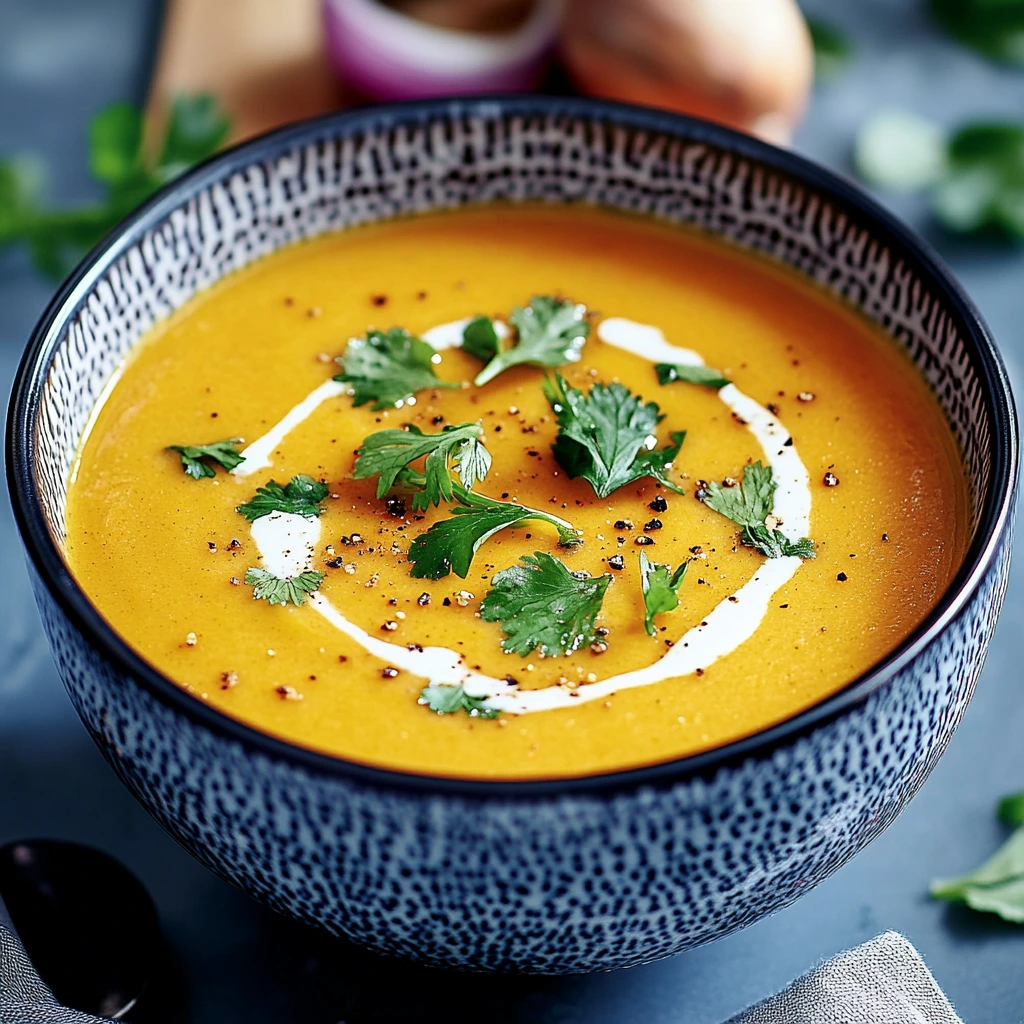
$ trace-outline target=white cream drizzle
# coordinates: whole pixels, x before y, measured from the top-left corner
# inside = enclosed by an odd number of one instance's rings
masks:
[[[592,683],[524,691],[506,681],[469,669],[458,651],[441,647],[412,648],[381,640],[352,623],[319,591],[309,596],[309,604],[337,629],[352,638],[369,653],[392,666],[440,685],[462,685],[467,693],[499,711],[521,714],[557,709],[608,697],[615,692],[692,674],[733,651],[754,634],[764,618],[773,594],[790,580],[802,562],[797,556],[765,560],[750,580],[714,608],[700,624],[688,630],[652,665]],[[722,402],[743,420],[764,451],[765,460],[772,468],[777,485],[773,512],[781,521],[779,528],[791,541],[808,536],[811,499],[808,474],[793,444],[785,445],[791,435],[772,413],[730,384],[717,391]],[[279,576],[290,577],[312,568],[321,526],[318,518],[274,512],[253,522],[251,529],[265,567]],[[600,323],[596,334],[603,341],[654,362],[704,365],[698,353],[671,345],[659,328],[620,318],[608,318]],[[245,449],[246,462],[234,472],[241,477],[270,464],[269,455],[289,431],[308,417],[327,398],[344,393],[344,385],[330,381],[315,390],[266,434]],[[421,336],[438,350],[458,346],[468,319],[439,325]],[[501,337],[508,331],[504,324],[495,324]]]

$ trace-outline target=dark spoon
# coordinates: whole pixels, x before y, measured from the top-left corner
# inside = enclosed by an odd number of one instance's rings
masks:
[[[79,844],[53,840],[16,841],[0,848],[0,893],[14,927],[38,973],[60,1003],[86,1013],[119,1018],[134,1005],[156,968],[161,944],[159,922],[153,902],[142,884],[122,865],[107,855]]]

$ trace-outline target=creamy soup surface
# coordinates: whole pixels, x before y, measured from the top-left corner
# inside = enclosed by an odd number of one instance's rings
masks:
[[[468,777],[528,778],[580,775],[657,762],[717,746],[788,718],[836,691],[891,652],[929,613],[956,571],[966,544],[966,487],[954,441],[936,402],[898,347],[860,317],[782,268],[692,232],[579,208],[496,207],[433,215],[356,229],[277,252],[205,292],[151,332],[120,371],[84,438],[68,493],[67,552],[74,574],[111,625],[153,665],[203,701],[274,736],[344,758],[406,771]],[[378,498],[376,478],[354,479],[355,454],[375,432],[411,425],[427,434],[475,423],[492,465],[473,493],[545,512],[568,525],[537,518],[498,531],[478,548],[465,577],[415,578],[409,549],[434,523],[452,518],[452,501],[418,512],[408,481]],[[661,414],[639,454],[671,446],[676,430],[687,434],[661,481],[642,475],[604,497],[553,450],[563,406],[541,387],[558,374],[587,401],[593,388],[620,383]],[[516,601],[514,580],[499,574],[536,553],[599,582],[583,603],[596,612],[564,653],[504,653],[502,640],[536,631],[536,608],[505,619],[480,612],[492,586]],[[491,316],[503,350],[516,344],[513,310],[548,295],[586,307],[580,359],[552,368],[518,364],[474,387],[485,361],[460,349],[467,318]],[[350,384],[331,382],[350,339],[397,325],[434,344],[437,384],[416,390],[413,402],[355,405]],[[741,494],[744,473],[770,473],[777,489],[763,528],[787,553],[742,544],[741,526],[717,508],[713,494]],[[304,514],[275,512],[251,520],[236,510],[272,480],[283,485],[301,473],[327,485],[327,495]],[[208,445],[228,438],[247,460],[230,471],[205,459],[214,475],[194,480],[171,445]],[[674,572],[677,606],[645,618],[641,556]],[[257,599],[250,569],[278,581],[313,573],[301,605]],[[732,383],[660,382],[655,364],[701,362]]]

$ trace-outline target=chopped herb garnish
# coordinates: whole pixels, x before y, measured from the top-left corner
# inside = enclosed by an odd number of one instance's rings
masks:
[[[453,461],[464,488],[471,490],[477,482],[484,480],[491,466],[491,457],[479,439],[483,431],[480,423],[464,423],[446,427],[438,434],[426,434],[413,426],[404,429],[389,429],[376,432],[367,437],[358,451],[354,469],[354,478],[362,479],[378,476],[376,495],[380,498],[388,494],[398,482],[414,491],[413,507],[418,513],[430,506],[453,500],[453,484],[450,465]],[[420,458],[425,458],[423,473],[407,469]]]
[[[720,371],[701,365],[657,363],[655,368],[660,384],[664,385],[678,381],[707,386],[719,389],[732,382],[723,376]]]
[[[491,588],[481,603],[480,614],[483,621],[498,622],[505,637],[501,644],[504,651],[525,656],[539,647],[541,656],[553,656],[571,653],[595,641],[597,637],[594,624],[612,576],[606,575],[594,578],[585,573],[573,573],[557,558],[542,552],[521,557],[520,563],[495,574]]]
[[[215,469],[207,459],[229,471],[245,461],[235,448],[243,442],[239,437],[206,445],[168,445],[168,450],[178,453],[185,473],[196,480],[215,477]]]
[[[645,552],[641,551],[639,558],[642,590],[645,607],[645,629],[650,636],[656,636],[654,618],[657,614],[674,610],[678,605],[678,589],[686,574],[689,561],[684,562],[673,572],[670,565],[650,562]]]
[[[243,582],[254,587],[253,595],[255,599],[265,599],[272,605],[283,605],[290,602],[300,607],[305,601],[305,595],[312,593],[318,589],[324,578],[324,573],[312,570],[306,571],[295,577],[287,578],[280,578],[268,570],[260,568],[249,568]]]
[[[168,115],[162,147],[155,152],[143,143],[143,112],[133,104],[119,102],[102,109],[89,124],[89,164],[92,175],[105,189],[102,200],[75,208],[51,209],[42,201],[40,183],[46,172],[32,159],[0,159],[0,249],[19,244],[25,244],[37,269],[48,276],[62,278],[77,258],[161,186],[216,151],[228,133],[229,123],[211,95],[176,96]]]
[[[458,504],[451,509],[452,517],[435,522],[428,531],[415,539],[409,547],[408,559],[413,565],[411,576],[418,578],[439,579],[454,571],[460,578],[466,578],[475,553],[487,540],[500,531],[535,519],[555,526],[561,547],[573,547],[582,543],[571,524],[545,511],[474,494],[455,484],[452,492]]]
[[[559,433],[552,449],[558,462],[571,478],[581,477],[591,483],[598,497],[605,498],[615,490],[649,475],[678,494],[684,492],[666,476],[685,438],[685,432],[672,432],[670,445],[656,450],[654,431],[662,417],[657,403],[645,403],[621,384],[595,384],[588,397],[568,384],[557,372],[554,380],[545,379],[543,387],[558,420]]]
[[[272,480],[262,487],[258,487],[256,495],[245,503],[235,509],[251,522],[276,511],[305,516],[319,516],[321,512],[320,504],[327,496],[330,487],[305,475],[296,475],[288,484],[283,486]]]
[[[498,334],[492,319],[486,316],[478,316],[471,320],[464,329],[461,349],[486,363],[493,359],[498,354],[500,342]]]
[[[466,693],[462,685],[429,684],[422,691],[417,703],[429,706],[430,710],[442,715],[464,711],[472,717],[491,719],[498,717],[498,711],[486,706],[484,699],[472,697]]]
[[[951,902],[963,903],[975,910],[994,913],[1011,922],[1024,924],[1024,792],[1003,799],[999,805],[999,818],[1017,828],[995,854],[973,872],[956,878],[936,880],[931,883],[929,891],[934,898]]]
[[[759,461],[746,466],[739,486],[725,487],[717,482],[708,483],[702,499],[707,505],[741,527],[741,544],[755,549],[769,558],[796,556],[807,559],[815,557],[813,542],[805,538],[793,542],[774,526],[769,526],[766,522],[772,514],[775,491],[777,487],[771,466],[765,467]]]
[[[463,347],[474,354],[484,355],[491,345],[490,334],[494,336],[492,358],[476,377],[474,383],[479,386],[486,383],[508,368],[524,363],[538,366],[553,367],[578,361],[590,329],[586,319],[586,306],[548,296],[534,296],[527,307],[515,307],[508,320],[518,333],[515,343],[502,349],[492,322],[489,335],[477,317],[466,329],[474,328],[468,348],[464,340]]]
[[[440,380],[434,370],[435,350],[427,343],[400,327],[392,327],[387,331],[369,330],[364,338],[354,338],[349,341],[344,354],[336,359],[344,370],[333,379],[350,385],[354,405],[359,406],[372,401],[374,411],[402,405],[420,390],[437,387],[456,388],[459,384]]]

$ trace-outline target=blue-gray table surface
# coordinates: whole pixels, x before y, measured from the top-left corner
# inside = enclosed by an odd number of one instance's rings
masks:
[[[493,979],[422,970],[371,956],[279,918],[209,873],[175,845],[122,787],[88,738],[63,692],[39,627],[8,503],[0,504],[0,798],[0,842],[26,836],[54,836],[91,843],[118,856],[140,876],[156,900],[170,945],[180,964],[181,1005],[172,1016],[199,1024],[224,1020],[329,1022],[422,1021],[438,1015],[553,1024],[643,1021],[647,1024],[714,1024],[772,992],[820,959],[892,927],[914,942],[968,1024],[1024,1021],[1024,928],[928,901],[927,880],[970,868],[987,856],[1003,838],[992,809],[999,794],[1024,787],[1024,715],[1019,668],[1024,661],[1024,554],[1016,558],[1005,610],[974,700],[947,753],[912,805],[878,841],[797,904],[727,939],[659,963],[625,972],[564,979]],[[84,163],[87,118],[106,102],[143,97],[159,9],[156,0],[0,0],[0,152],[35,151],[49,162],[52,196],[64,202],[93,196]],[[980,115],[1018,117],[1024,113],[1024,72],[996,68],[941,37],[927,20],[920,0],[867,0],[844,5],[805,4],[843,27],[857,43],[856,61],[837,81],[817,89],[796,148],[831,167],[849,172],[853,133],[865,117],[881,107],[904,107],[948,124]],[[901,198],[890,205],[937,246],[993,327],[1018,387],[1024,358],[1024,252],[959,242],[934,231],[918,198]],[[6,392],[29,332],[52,292],[21,255],[0,255],[0,383]]]

